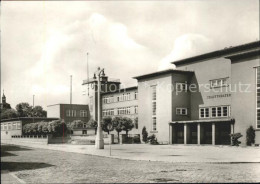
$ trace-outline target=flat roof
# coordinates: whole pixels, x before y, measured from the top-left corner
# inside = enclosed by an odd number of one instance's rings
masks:
[[[215,122],[213,123],[225,122],[229,122],[234,123],[235,121],[234,119],[228,118],[225,118],[221,119],[211,119],[195,120],[179,121],[173,121],[168,123],[171,124],[176,124],[180,123],[178,124],[189,123],[211,123]]]
[[[173,69],[168,69],[164,70],[155,72],[142,75],[134,77],[133,78],[138,80],[141,79],[148,78],[156,76],[165,74],[178,73],[195,73],[192,71],[179,70]]]
[[[122,92],[133,90],[135,90],[139,87],[135,86],[130,87],[124,88],[114,91],[110,92],[112,91],[108,92],[103,92],[102,95],[110,94]]]
[[[0,120],[0,122],[6,122],[13,121],[17,121],[22,120],[20,121],[25,120],[34,120],[32,119],[37,120],[57,120],[60,118],[54,118],[40,117],[19,117],[17,118],[3,119]]]
[[[69,104],[59,103],[61,104],[57,104],[47,105],[47,107],[59,105],[70,105],[83,106],[88,106],[88,104]]]
[[[204,60],[208,60],[210,59],[217,58],[230,55],[241,52],[245,51],[249,51],[260,47],[260,41],[258,40],[259,41],[252,42],[245,44],[237,46],[232,47],[227,47],[223,49],[207,53],[191,57],[175,61],[172,62],[172,64],[174,64],[177,66],[188,64]]]

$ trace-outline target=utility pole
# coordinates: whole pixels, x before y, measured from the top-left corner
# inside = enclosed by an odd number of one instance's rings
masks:
[[[36,95],[33,95],[33,107],[32,111],[33,119],[33,124],[34,122],[34,96]]]
[[[96,149],[104,149],[104,142],[102,130],[101,125],[101,120],[100,122],[101,116],[101,98],[100,100],[101,96],[101,78],[105,75],[104,72],[104,68],[102,69],[101,70],[99,66],[97,70],[95,73],[97,76],[97,83],[98,87],[97,85],[98,95],[98,118],[97,116],[98,122],[97,133],[96,137],[95,144]],[[94,74],[94,78],[95,80],[95,76]]]
[[[70,104],[72,104],[72,75],[70,75]]]

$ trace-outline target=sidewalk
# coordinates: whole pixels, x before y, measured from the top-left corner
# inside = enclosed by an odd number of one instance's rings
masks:
[[[36,148],[48,149],[67,152],[71,152],[85,154],[101,156],[124,159],[137,160],[157,161],[174,162],[185,162],[226,163],[260,163],[260,147],[242,147],[220,146],[214,146],[210,145],[206,146],[190,145],[160,145],[138,144],[125,144],[121,145],[115,144],[111,146],[111,157],[110,154],[110,146],[105,144],[105,149],[101,150],[95,149],[95,145],[82,145],[60,144],[39,145],[33,144],[24,143],[18,145],[31,147]]]

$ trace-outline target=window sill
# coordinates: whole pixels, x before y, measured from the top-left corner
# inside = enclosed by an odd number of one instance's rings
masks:
[[[150,133],[158,133],[158,131],[150,131]]]

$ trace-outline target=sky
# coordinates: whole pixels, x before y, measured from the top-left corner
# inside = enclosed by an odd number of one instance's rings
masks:
[[[123,87],[135,86],[138,82],[131,77],[175,67],[169,62],[228,47],[247,43],[259,40],[259,0],[213,0],[209,1],[203,0],[190,0],[186,1],[60,1],[48,2],[40,1],[36,2],[30,1],[1,1],[1,95],[4,90],[8,102],[14,108],[19,102],[29,102],[32,106],[33,96],[35,94],[35,105],[41,105],[45,110],[47,105],[70,102],[70,75],[73,75],[73,104],[86,104],[86,97],[83,93],[87,86],[82,86],[82,81],[87,78],[87,53],[89,53],[89,76],[92,77],[98,66],[105,69],[105,73],[108,77],[120,79]]]

